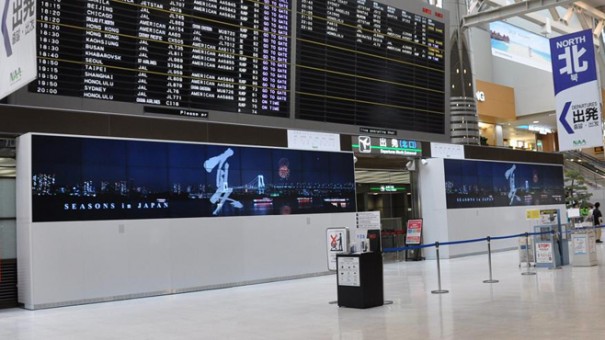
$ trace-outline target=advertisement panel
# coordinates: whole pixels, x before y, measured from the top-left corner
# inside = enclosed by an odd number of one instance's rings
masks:
[[[406,241],[406,245],[415,244],[420,244],[421,242],[422,225],[423,221],[422,219],[414,219],[412,220],[408,220],[407,224]]]
[[[337,271],[337,254],[343,254],[348,253],[349,249],[348,230],[347,228],[328,228],[326,231],[327,250],[328,262],[328,269],[331,271]]]
[[[351,212],[355,212],[355,191],[353,155],[349,153],[293,150],[285,149],[127,140],[33,135],[32,140],[32,213],[34,222],[57,221],[206,217]]]
[[[536,34],[502,21],[497,21],[489,23],[490,31],[492,55],[498,57],[546,71],[551,71],[551,58],[548,39]]]
[[[564,191],[563,170],[562,166],[534,164],[444,159],[447,209],[487,207],[528,206],[556,204],[564,204]]]
[[[552,243],[548,242],[537,242],[536,245],[536,263],[553,263],[554,259],[553,258]]]
[[[0,38],[1,42],[0,53],[0,100],[13,92],[26,85],[37,77],[36,61],[36,0],[5,0],[0,2]]]
[[[603,138],[601,121],[602,109],[601,90],[597,77],[594,46],[592,31],[590,29],[550,39],[550,43],[557,117],[557,129],[559,141],[559,150],[563,151],[582,148],[603,146]]]

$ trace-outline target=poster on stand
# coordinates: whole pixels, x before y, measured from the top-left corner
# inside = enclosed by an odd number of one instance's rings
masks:
[[[548,242],[537,242],[536,245],[536,263],[553,263],[552,243]]]
[[[326,232],[328,264],[328,269],[331,271],[337,271],[337,254],[344,254],[348,252],[348,232],[347,228],[328,228]]]
[[[406,244],[409,245],[417,245],[421,243],[421,237],[423,220],[421,219],[414,219],[412,220],[408,220],[407,225],[406,240]]]
[[[575,255],[580,255],[587,254],[587,246],[586,242],[587,238],[583,235],[579,236],[577,236],[573,237],[573,250]]]

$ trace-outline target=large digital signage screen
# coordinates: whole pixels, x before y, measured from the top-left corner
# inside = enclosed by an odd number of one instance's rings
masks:
[[[33,222],[91,220],[211,217],[350,212],[355,212],[354,162],[352,153],[308,151],[270,148],[92,138],[34,135],[32,139],[32,208]]]
[[[511,163],[446,159],[444,161],[447,209],[487,207],[524,206],[560,204],[564,204],[564,183],[562,166],[519,163]]]

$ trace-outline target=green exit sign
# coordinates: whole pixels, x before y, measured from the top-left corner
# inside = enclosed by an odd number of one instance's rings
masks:
[[[382,137],[358,136],[352,136],[352,148],[355,153],[362,154],[371,154],[395,156],[411,156],[418,157],[422,156],[422,149],[421,142],[413,140],[402,139]]]
[[[401,187],[393,185],[381,185],[377,187],[370,187],[370,191],[373,192],[399,192],[404,191],[407,189],[405,187]]]

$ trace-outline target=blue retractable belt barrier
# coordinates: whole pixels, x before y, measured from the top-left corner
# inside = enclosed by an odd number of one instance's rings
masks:
[[[555,232],[551,230],[552,231],[522,233],[518,234],[502,236],[491,236],[480,238],[465,240],[445,242],[438,242],[439,246],[448,245],[452,245],[470,243],[486,241],[488,237],[492,240],[498,240],[519,237],[531,236],[545,234],[550,234]],[[384,253],[388,253],[425,248],[437,246],[435,242],[430,244],[418,245],[411,245],[402,247],[392,248],[384,248],[383,251]],[[584,227],[582,228],[575,228],[578,229],[590,229],[594,227]],[[605,227],[605,224],[600,226],[596,226],[593,228],[601,228]],[[572,231],[567,231],[565,232],[569,233]]]

